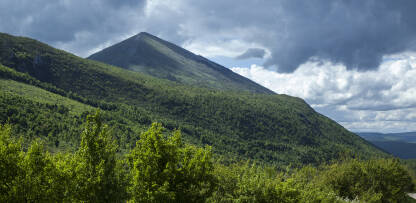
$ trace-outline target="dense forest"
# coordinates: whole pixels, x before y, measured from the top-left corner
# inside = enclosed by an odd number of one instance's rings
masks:
[[[324,116],[316,112],[301,99],[285,95],[252,93],[245,91],[235,91],[189,86],[89,60],[83,59],[34,40],[0,33],[0,202],[227,202],[345,202],[358,200],[368,202],[411,202],[406,193],[414,191],[416,164],[414,160],[398,160]]]
[[[100,202],[270,202],[347,202],[354,200],[369,202],[413,202],[406,194],[414,190],[415,182],[411,175],[411,171],[397,159],[385,159],[363,160],[349,158],[316,167],[310,166],[282,171],[270,166],[265,166],[252,161],[240,162],[224,165],[213,159],[211,148],[207,146],[203,148],[184,143],[179,129],[170,134],[159,123],[153,123],[149,129],[141,135],[134,148],[126,153],[121,153],[109,127],[103,121],[99,111],[93,115],[88,115],[80,136],[80,144],[76,151],[70,152],[49,153],[45,147],[45,143],[38,139],[33,140],[25,149],[21,140],[13,136],[13,126],[6,124],[0,126],[0,182],[0,202],[61,202],[65,201]]]

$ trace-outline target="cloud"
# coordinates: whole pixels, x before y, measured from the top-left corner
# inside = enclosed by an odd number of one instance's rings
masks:
[[[87,1],[79,0],[58,0],[54,1],[44,0],[35,0],[31,1],[19,0],[1,0],[0,5],[2,11],[0,14],[0,31],[18,35],[28,36],[75,53],[84,56],[88,54],[92,49],[96,49],[108,41],[119,40],[131,34],[132,28],[137,28],[141,24],[135,24],[134,21],[139,21],[144,13],[145,1],[139,0],[114,1],[110,0],[91,0]]]
[[[159,31],[167,27],[157,23],[148,28],[157,32],[162,36],[181,44],[186,44],[190,47],[204,47],[192,44],[208,44],[212,47],[217,47],[218,54],[229,51],[224,45],[233,40],[247,45],[245,49],[251,46],[266,48],[272,55],[266,59],[265,67],[273,67],[280,72],[293,72],[301,64],[313,59],[326,60],[344,65],[350,70],[373,70],[377,68],[385,55],[415,50],[416,46],[416,12],[412,12],[416,7],[416,2],[412,0],[391,1],[387,0],[369,1],[348,1],[336,0],[332,1],[320,0],[309,1],[293,0],[279,0],[275,1],[255,0],[247,0],[237,3],[230,1],[213,0],[209,1],[192,1],[188,0],[168,1],[154,0],[153,2],[157,15],[148,15],[149,19],[158,18],[157,22],[162,22],[169,25],[167,31]],[[191,50],[204,54],[206,50],[196,49]],[[234,57],[242,53],[234,52]],[[209,51],[208,56],[213,54]]]
[[[0,8],[4,8],[0,14],[0,31],[32,37],[83,56],[142,31],[149,32],[190,49],[207,57],[222,56],[237,57],[245,50],[254,47],[265,49],[268,54],[264,66],[281,72],[292,72],[305,62],[313,60],[325,60],[345,65],[348,70],[375,70],[379,65],[383,56],[416,50],[416,1],[410,0],[372,0],[368,1],[318,0],[309,1],[297,0],[282,0],[270,1],[262,0],[226,1],[220,0],[202,1],[180,0],[130,0],[126,1],[98,0],[85,1],[79,0],[35,0],[28,3],[23,0],[1,0]],[[256,56],[262,56],[259,51]]]
[[[348,70],[345,65],[337,64],[330,62],[307,62],[301,65],[297,70],[292,73],[278,73],[267,69],[261,66],[253,65],[249,68],[234,67],[232,70],[259,83],[280,94],[286,94],[303,98],[316,110],[339,122],[351,130],[360,131],[397,131],[416,130],[416,79],[416,53],[407,53],[395,56],[384,57],[384,61],[378,70],[363,72],[355,70]]]
[[[249,48],[242,54],[234,58],[239,59],[257,58],[264,58],[266,54],[266,51],[264,49],[258,48]]]

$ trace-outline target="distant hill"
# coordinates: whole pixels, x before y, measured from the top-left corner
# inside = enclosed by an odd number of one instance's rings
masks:
[[[371,142],[382,149],[398,157],[405,159],[416,159],[416,132],[392,133],[387,133],[385,134],[383,133],[367,132],[365,133],[357,133],[358,135]]]
[[[247,91],[261,93],[273,94],[273,92],[262,86],[232,71],[201,56],[192,53],[174,44],[156,37],[148,33],[142,32],[119,43],[111,46],[88,57],[90,59],[131,70],[151,75],[156,77],[171,80],[183,84],[223,90],[230,90]]]
[[[212,146],[214,152],[226,161],[244,160],[249,159],[264,163],[273,163],[280,167],[320,163],[338,158],[347,154],[354,154],[364,158],[375,157],[383,157],[387,155],[360,137],[348,131],[332,120],[316,112],[302,99],[285,95],[271,94],[256,94],[245,91],[230,91],[202,88],[158,78],[91,60],[81,58],[32,39],[0,33],[0,123],[9,122],[14,126],[16,133],[28,139],[34,139],[38,137],[45,139],[50,147],[56,150],[65,149],[73,150],[79,142],[79,135],[86,115],[98,108],[102,109],[105,123],[109,124],[116,139],[122,150],[133,147],[141,132],[153,122],[159,122],[169,130],[180,129],[183,133],[186,142],[201,146],[206,145]]]
[[[384,150],[400,158],[407,159],[416,159],[416,144],[414,143],[410,143],[394,141],[372,141],[372,143]]]
[[[374,141],[395,141],[411,143],[416,143],[416,132],[412,132],[394,133],[386,133],[366,132],[358,132],[357,134],[367,140]]]

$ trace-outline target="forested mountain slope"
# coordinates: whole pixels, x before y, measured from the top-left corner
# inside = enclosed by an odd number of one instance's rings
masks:
[[[248,92],[215,90],[193,87],[108,65],[98,62],[81,58],[31,39],[4,34],[0,34],[0,76],[3,84],[15,84],[6,80],[13,80],[33,86],[33,88],[42,89],[69,100],[55,106],[47,104],[50,99],[33,101],[32,96],[15,88],[0,88],[1,122],[4,123],[10,117],[10,124],[17,125],[21,134],[35,136],[32,129],[36,125],[30,116],[43,115],[42,125],[59,127],[41,128],[52,140],[56,138],[55,144],[63,141],[73,143],[80,140],[74,136],[81,129],[79,123],[85,116],[87,111],[92,111],[98,107],[104,110],[104,118],[109,122],[121,148],[131,148],[143,130],[149,126],[151,122],[161,122],[168,130],[181,129],[187,142],[199,145],[211,145],[215,153],[222,155],[226,160],[245,159],[254,159],[260,162],[276,163],[280,166],[314,163],[335,159],[353,153],[363,158],[385,156],[385,154],[358,136],[348,131],[335,122],[316,112],[301,99],[284,95],[270,94],[256,94]],[[82,114],[69,105],[79,105],[78,109],[84,109]],[[72,116],[65,117],[70,111]],[[55,116],[61,119],[50,119]],[[42,91],[42,95],[49,94]]]

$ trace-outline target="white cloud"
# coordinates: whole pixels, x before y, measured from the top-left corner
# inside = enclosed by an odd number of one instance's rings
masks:
[[[254,43],[248,43],[241,40],[225,40],[221,42],[213,42],[206,40],[208,41],[194,41],[190,40],[183,44],[184,48],[196,53],[205,57],[213,57],[222,56],[234,58],[244,53],[244,51],[248,48],[264,48]],[[217,46],[220,44],[222,46]]]
[[[391,132],[416,130],[416,53],[407,53],[404,54],[386,57],[378,70],[362,72],[347,69],[344,65],[336,64],[329,62],[316,62],[310,61],[302,65],[294,72],[285,74],[276,72],[257,65],[253,65],[249,68],[235,67],[230,69],[257,82],[280,94],[286,94],[296,96],[304,99],[314,108],[318,111],[334,119],[342,124],[349,129],[355,131],[376,131]]]
[[[216,0],[206,1],[176,0],[147,0],[146,16],[143,20],[146,30],[168,40],[184,46],[190,50],[208,57],[223,56],[234,57],[250,48],[266,48],[270,54],[264,65],[277,67],[280,72],[292,72],[301,64],[315,57],[345,64],[349,69],[374,70],[378,68],[379,63],[384,55],[393,54],[416,49],[416,40],[414,18],[415,14],[410,8],[415,7],[415,2],[411,0],[406,0],[400,3],[384,0],[365,2],[356,2],[330,1],[320,0],[312,3],[295,0],[262,1],[254,0],[245,0],[240,2]],[[384,36],[389,36],[387,40]]]

